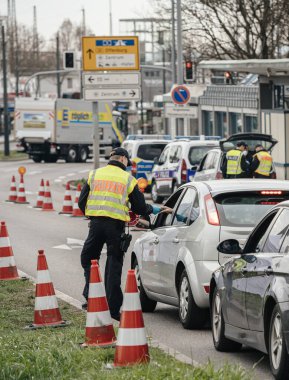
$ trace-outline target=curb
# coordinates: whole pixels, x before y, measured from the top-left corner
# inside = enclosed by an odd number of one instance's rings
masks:
[[[155,348],[159,348],[161,350],[165,353],[171,356],[177,360],[186,364],[192,365],[196,367],[201,365],[197,362],[191,358],[184,354],[183,354],[176,350],[154,339],[148,339],[149,343],[149,345]],[[78,309],[83,311],[81,306],[81,302],[69,296],[62,292],[55,289],[55,293],[58,298],[75,307]],[[31,280],[35,285],[36,281],[35,278],[29,275],[22,271],[18,270],[18,273],[22,276],[24,276]],[[117,323],[113,325],[118,327],[118,323]]]

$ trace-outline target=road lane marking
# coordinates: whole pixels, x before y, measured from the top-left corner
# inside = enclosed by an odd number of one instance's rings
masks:
[[[76,175],[76,173],[68,173],[67,175],[68,177]]]

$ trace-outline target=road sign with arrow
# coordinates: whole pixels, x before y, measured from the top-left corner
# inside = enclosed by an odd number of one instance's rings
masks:
[[[131,101],[139,101],[141,93],[140,88],[141,87],[136,86],[132,87],[123,88],[121,87],[117,88],[113,87],[94,88],[84,87],[84,99],[92,101],[97,100],[108,100]]]
[[[117,71],[124,70],[128,71],[135,70],[139,70],[139,50],[138,37],[95,37],[94,36],[88,37],[84,36],[82,41],[83,71]]]
[[[121,72],[118,73],[114,72],[102,73],[98,73],[90,72],[92,73],[85,72],[83,76],[83,82],[86,88],[94,87],[98,87],[97,88],[105,86],[133,86],[137,85],[138,87],[141,83],[140,76],[139,72],[132,73],[132,72],[127,73]]]

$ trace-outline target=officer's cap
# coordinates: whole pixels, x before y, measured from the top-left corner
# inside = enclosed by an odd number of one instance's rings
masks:
[[[118,156],[123,156],[127,158],[128,162],[127,166],[131,166],[132,164],[130,160],[129,155],[126,149],[119,147],[114,149],[113,149],[110,154],[110,157],[117,155]]]
[[[238,142],[237,142],[236,146],[239,147],[243,146],[246,147],[247,147],[247,145],[244,141],[240,141]]]

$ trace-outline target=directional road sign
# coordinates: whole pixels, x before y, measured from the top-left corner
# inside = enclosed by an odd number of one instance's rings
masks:
[[[82,45],[83,67],[83,71],[104,71],[133,70],[139,70],[139,50],[138,37],[115,37],[117,36],[109,37],[96,37],[82,37]]]
[[[180,85],[175,87],[174,87],[171,92],[171,96],[174,103],[177,104],[185,104],[189,102],[190,98],[190,93],[189,89],[185,86],[184,85]]]
[[[121,72],[117,73],[113,72],[105,73],[89,73],[85,72],[83,76],[83,83],[86,88],[97,88],[105,86],[121,86],[123,85],[127,87],[132,86],[137,86],[141,84],[140,77],[140,73],[127,73]]]
[[[140,87],[136,86],[131,86],[133,87],[125,88],[84,88],[84,99],[92,101],[105,100],[129,101],[139,101],[141,94]]]

